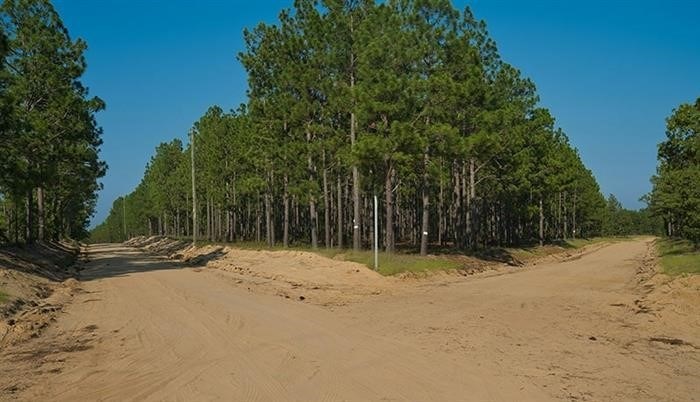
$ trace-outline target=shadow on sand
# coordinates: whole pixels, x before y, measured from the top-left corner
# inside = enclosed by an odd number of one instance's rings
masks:
[[[75,264],[78,258],[79,253],[79,249],[68,244],[49,242],[37,242],[30,245],[7,246],[0,248],[0,268],[11,270],[42,277],[51,281],[62,281],[74,276],[76,269]]]

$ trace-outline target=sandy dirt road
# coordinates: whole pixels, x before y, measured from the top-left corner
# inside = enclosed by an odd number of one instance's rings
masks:
[[[358,298],[342,306],[315,305],[310,299],[287,298],[261,291],[242,280],[224,280],[230,273],[216,269],[187,267],[114,244],[90,247],[90,262],[83,273],[83,290],[44,336],[2,354],[0,381],[14,386],[1,398],[38,401],[137,400],[197,401],[202,400],[331,400],[443,400],[490,401],[603,400],[692,401],[700,399],[700,330],[697,319],[698,310],[670,309],[649,298],[654,289],[642,287],[639,273],[649,255],[649,239],[610,245],[568,262],[548,263],[506,274],[443,280],[380,283],[380,294]]]

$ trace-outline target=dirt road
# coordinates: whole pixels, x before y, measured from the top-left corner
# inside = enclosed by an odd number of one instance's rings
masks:
[[[639,272],[648,256],[649,239],[613,244],[571,261],[545,264],[511,273],[434,281],[390,281],[376,285],[381,291],[339,306],[315,305],[311,299],[270,294],[271,281],[262,289],[240,279],[251,271],[188,267],[116,245],[91,246],[90,262],[83,273],[83,291],[45,335],[19,348],[3,352],[0,383],[13,384],[1,397],[35,401],[134,400],[411,400],[526,401],[565,400],[601,400],[695,401],[700,397],[700,331],[696,310],[669,309],[651,297],[656,289],[640,286]]]

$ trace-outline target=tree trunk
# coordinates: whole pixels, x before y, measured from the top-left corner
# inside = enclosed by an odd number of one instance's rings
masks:
[[[576,204],[577,198],[576,193],[574,193],[573,198],[573,202],[572,223],[572,235],[573,239],[577,239],[577,227],[576,212],[577,212],[576,208]]]
[[[232,212],[230,208],[227,208],[225,212],[225,242],[229,243],[232,242]]]
[[[421,235],[420,252],[420,256],[426,256],[428,249],[429,221],[429,187],[428,189],[429,181],[429,175],[427,171],[428,167],[428,155],[426,151],[424,155],[424,173],[423,178],[422,201]]]
[[[462,244],[465,248],[469,242],[469,235],[471,228],[469,227],[470,223],[470,207],[471,207],[469,194],[468,193],[468,186],[467,177],[468,179],[466,164],[462,162],[461,167],[461,196],[462,218],[463,229],[462,234],[463,240]]]
[[[38,240],[43,241],[45,240],[45,226],[44,189],[41,187],[37,187],[37,207],[38,207],[37,211],[38,231]]]
[[[25,206],[26,210],[25,223],[25,242],[29,244],[34,242],[32,230],[33,222],[33,211],[32,213],[33,205],[33,194],[32,190],[28,190],[27,195]]]
[[[299,203],[297,199],[297,197],[293,197],[292,202],[293,207],[294,211],[294,228],[296,229],[297,235],[300,227],[300,216],[301,214],[299,208]]]
[[[441,178],[440,180],[440,184],[438,206],[438,244],[443,245],[444,243],[445,235],[447,231],[447,226],[446,217],[444,211],[444,184]]]
[[[468,242],[472,248],[476,243],[476,231],[475,224],[476,206],[475,202],[476,192],[475,185],[476,187],[476,172],[475,159],[470,157],[469,164],[469,184],[467,202],[467,210],[466,223]]]
[[[564,240],[568,240],[568,212],[566,204],[567,192],[564,192],[563,199],[563,204],[564,224],[564,232],[563,230],[564,236]]]
[[[330,212],[330,204],[329,200],[330,194],[328,189],[327,170],[325,167],[325,152],[324,155],[324,164],[322,176],[323,183],[324,203],[324,239],[325,243],[324,244],[326,248],[331,248],[331,243]]]
[[[458,242],[459,235],[462,229],[462,223],[460,211],[461,209],[461,193],[459,171],[453,166],[454,185],[453,190],[453,194],[452,196],[453,200],[449,216],[453,223],[452,240],[456,246]]]
[[[232,219],[231,239],[232,243],[236,241],[237,229],[237,210],[236,205],[237,207],[237,201],[235,187],[235,175],[234,177],[234,183],[232,183],[232,215],[231,219]]]
[[[309,208],[311,228],[311,245],[312,249],[318,249],[317,219],[316,202],[315,195],[311,195],[309,201]],[[312,182],[314,181],[314,167],[311,153],[309,152],[308,159],[308,163],[309,181]],[[307,127],[306,135],[307,137],[307,141],[310,145],[312,139],[311,134]]]
[[[311,230],[311,245],[312,249],[317,249],[318,247],[317,223],[317,218],[316,203],[313,197],[312,197],[309,203],[310,220]]]
[[[353,251],[359,251],[361,247],[361,234],[360,227],[361,223],[360,206],[360,194],[359,171],[357,166],[353,164],[352,169],[352,188],[353,216]],[[356,141],[356,123],[355,106],[353,101],[352,109],[350,117],[350,129],[351,149],[354,149]],[[350,58],[350,88],[352,92],[355,85],[355,72],[354,70],[355,56],[351,51]],[[353,32],[351,25],[351,33]]]
[[[261,210],[259,195],[258,196],[258,197],[256,209],[256,225],[255,229],[256,235],[256,243],[260,243],[261,241],[261,217],[260,208]]]
[[[343,248],[343,223],[342,196],[342,192],[341,179],[339,174],[337,180],[337,228],[338,246],[339,250]]]
[[[289,245],[289,204],[288,181],[288,175],[286,174],[284,175],[283,192],[283,207],[284,211],[283,226],[283,246],[288,249]]]
[[[385,240],[386,253],[393,253],[395,248],[394,229],[393,214],[394,216],[393,205],[393,191],[392,186],[393,180],[393,167],[389,163],[385,179],[385,197],[386,209]]]
[[[185,209],[185,223],[184,230],[185,236],[189,236],[190,234],[190,228],[189,230],[190,222],[190,214],[189,209]],[[189,194],[186,194],[186,205],[189,205],[190,201],[189,200]]]
[[[424,188],[422,194],[423,211],[422,212],[421,235],[420,256],[426,256],[428,252],[429,218],[429,195],[428,190]]]
[[[540,246],[544,246],[544,216],[543,201],[542,196],[540,196],[539,203],[539,242]]]
[[[207,199],[206,220],[207,218],[206,228],[207,234],[207,238],[210,242],[212,239],[212,227],[211,222],[212,224],[211,217],[212,219],[211,212],[211,197],[209,196],[208,195]]]
[[[562,193],[563,192],[559,191],[558,197],[558,201],[557,222],[557,238],[561,239],[563,238],[562,223]]]
[[[224,210],[222,205],[218,205],[216,209],[217,231],[216,235],[217,237],[216,242],[225,242],[227,236],[225,236],[226,226],[226,211]]]
[[[198,234],[197,197],[195,181],[195,161],[194,156],[195,150],[194,135],[194,131],[190,131],[190,142],[191,174],[192,196],[192,241],[194,246],[196,243],[196,239]]]
[[[265,202],[265,211],[266,233],[266,240],[270,248],[274,247],[273,228],[271,208],[271,197],[269,194],[265,194],[264,200]]]

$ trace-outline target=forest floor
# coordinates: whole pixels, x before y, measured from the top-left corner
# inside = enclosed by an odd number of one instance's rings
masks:
[[[0,349],[0,399],[72,401],[87,400],[368,400],[581,401],[693,401],[700,400],[700,276],[673,277],[658,273],[653,238],[642,238],[597,246],[568,256],[549,256],[521,267],[501,266],[468,276],[456,271],[421,277],[384,277],[360,264],[299,251],[225,250],[215,246],[191,249],[172,248],[179,262],[121,245],[93,245],[86,251],[89,259],[80,273],[80,290],[42,335]]]

